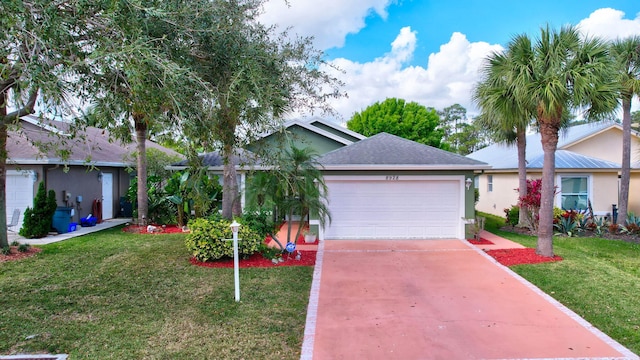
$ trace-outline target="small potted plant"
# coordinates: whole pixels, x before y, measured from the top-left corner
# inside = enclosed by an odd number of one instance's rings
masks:
[[[312,232],[311,232],[307,229],[303,230],[304,238],[305,243],[312,243],[316,242],[317,235]]]

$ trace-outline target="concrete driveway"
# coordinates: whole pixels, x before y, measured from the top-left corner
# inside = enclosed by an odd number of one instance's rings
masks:
[[[320,243],[310,301],[301,359],[522,359],[541,358],[586,359],[638,359],[635,355],[508,269],[465,241],[455,240],[326,241]]]

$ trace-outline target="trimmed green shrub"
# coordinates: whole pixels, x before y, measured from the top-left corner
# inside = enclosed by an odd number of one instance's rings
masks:
[[[34,199],[33,208],[26,207],[24,215],[23,225],[19,232],[20,235],[26,238],[39,238],[46,237],[51,229],[53,216],[57,207],[55,190],[49,190],[48,196],[43,182],[40,182],[37,193]]]
[[[260,236],[265,237],[269,234],[275,232],[275,227],[272,218],[272,212],[267,210],[264,207],[260,207],[256,209],[246,209],[243,215],[243,225],[245,225],[257,232]]]
[[[14,241],[16,240],[12,241],[10,245],[13,246],[19,246],[20,244],[20,242],[18,241]]]
[[[283,251],[278,248],[272,247],[270,247],[266,244],[261,244],[259,250],[262,255],[265,259],[267,259],[271,260],[275,258],[282,257]]]
[[[5,246],[0,249],[0,253],[3,255],[10,255],[11,253],[11,248],[9,246]]]
[[[512,226],[514,226],[518,225],[519,219],[519,213],[520,209],[518,206],[514,205],[510,208],[508,208],[504,209],[504,210],[506,217],[506,223]]]
[[[203,262],[225,258],[233,257],[233,242],[225,239],[232,239],[233,235],[230,226],[231,222],[225,219],[214,221],[200,218],[190,221],[188,225],[190,232],[187,236],[185,242],[187,248],[196,259]],[[260,245],[264,242],[264,238],[248,226],[240,226],[238,234],[238,247],[239,255],[245,258],[259,251]]]
[[[25,243],[24,244],[20,244],[17,249],[18,251],[23,253],[28,251],[30,247],[30,245]]]

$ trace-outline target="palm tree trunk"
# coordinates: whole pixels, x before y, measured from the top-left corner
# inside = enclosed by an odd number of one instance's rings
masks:
[[[516,142],[518,154],[518,172],[519,186],[518,191],[519,199],[524,198],[527,194],[527,181],[526,177],[527,173],[526,168],[526,134],[525,129],[517,129],[517,135]],[[520,208],[519,215],[518,226],[527,226],[527,216],[526,211]]]
[[[629,187],[630,183],[630,164],[631,142],[631,96],[624,95],[622,99],[622,103],[623,115],[622,119],[623,135],[622,158],[621,171],[620,188],[617,223],[621,225],[625,225],[628,211]]]
[[[148,217],[148,205],[147,182],[146,142],[147,123],[144,120],[144,115],[134,114],[134,118],[137,147],[137,186],[138,218],[138,225],[147,225]],[[109,199],[104,199],[107,201],[112,201]]]
[[[558,136],[559,127],[546,123],[540,123],[541,142],[544,154],[544,160],[542,174],[541,205],[539,211],[539,219],[538,236],[536,253],[543,256],[550,257],[554,257],[553,244],[553,207],[555,191],[554,179],[555,171],[555,152],[557,148]]]

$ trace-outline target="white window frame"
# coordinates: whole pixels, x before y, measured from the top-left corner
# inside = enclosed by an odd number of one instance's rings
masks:
[[[487,192],[493,192],[493,175],[489,175],[488,173],[487,178]]]
[[[592,174],[582,173],[576,173],[574,174],[568,173],[556,175],[557,193],[555,199],[555,206],[562,209],[562,197],[563,196],[561,187],[563,178],[587,178],[587,207],[590,200],[592,203],[593,195],[593,178]],[[564,210],[570,210],[568,209],[563,209]]]

